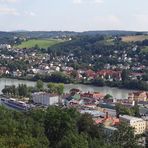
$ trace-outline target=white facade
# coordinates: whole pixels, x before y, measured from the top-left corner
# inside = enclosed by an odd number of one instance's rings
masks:
[[[5,44],[0,44],[0,48],[2,49],[6,49],[4,48],[9,49],[11,48],[11,45]]]
[[[59,103],[59,96],[57,95],[52,95],[48,93],[40,92],[32,94],[32,96],[33,102],[39,104],[47,106],[54,105],[58,103]]]
[[[121,122],[125,122],[129,125],[135,129],[135,135],[138,134],[142,134],[146,132],[146,120],[145,122],[142,118],[132,117],[134,116],[122,115],[124,116],[120,116],[119,118]]]

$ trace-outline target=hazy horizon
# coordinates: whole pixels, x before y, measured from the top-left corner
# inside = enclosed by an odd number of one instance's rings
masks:
[[[0,32],[76,32],[80,33],[87,32],[96,32],[111,31],[115,31],[119,32],[117,31],[131,32],[146,32],[147,34],[148,31],[144,30],[146,31],[129,30],[115,30],[117,29],[113,30],[86,30],[82,31],[68,30],[26,30],[22,29],[20,30],[0,30]]]
[[[3,31],[28,30],[31,31],[74,31],[78,32],[89,31],[102,31],[106,30],[139,31],[148,31],[148,10],[147,12],[148,1],[146,0],[138,1],[140,0],[126,0],[122,1],[116,0],[61,0],[63,1],[55,0],[43,0],[45,1],[37,0],[0,0],[0,19],[1,21],[0,26],[0,30]]]

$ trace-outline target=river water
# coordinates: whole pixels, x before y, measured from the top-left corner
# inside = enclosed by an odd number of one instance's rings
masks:
[[[87,85],[77,84],[66,84],[65,87],[65,91],[66,93],[70,91],[69,90],[73,88],[77,88],[85,92],[89,92],[87,91],[93,92],[95,91],[104,93],[105,94],[109,94],[113,96],[115,98],[120,99],[124,99],[128,98],[128,93],[133,92],[133,90],[129,90],[116,88],[106,87],[99,87]],[[36,84],[36,82],[22,80],[12,79],[5,78],[1,78],[0,81],[0,93],[3,93],[1,92],[2,90],[5,86],[6,85],[14,85],[18,86],[20,84],[26,84],[28,86],[35,86]],[[44,84],[46,88],[47,83],[44,83]]]

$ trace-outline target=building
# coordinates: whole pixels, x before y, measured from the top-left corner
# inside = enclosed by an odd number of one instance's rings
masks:
[[[58,104],[56,103],[59,103],[60,99],[59,101],[59,96],[57,95],[53,95],[48,93],[42,92],[36,92],[38,93],[33,93],[32,96],[33,102],[39,104],[46,106]]]
[[[137,92],[129,93],[128,99],[131,101],[139,101],[137,102],[142,101],[147,101],[148,99],[147,92],[143,91],[139,91]]]
[[[135,129],[135,135],[140,134],[142,134],[146,132],[146,121],[145,121],[141,118],[134,117],[132,116],[124,115],[119,117],[121,123],[122,122],[126,122],[127,124]]]
[[[0,49],[10,49],[11,47],[11,45],[5,44],[0,44]]]
[[[7,74],[8,69],[6,68],[8,67],[0,67],[0,75]]]
[[[113,79],[118,80],[122,81],[121,80],[121,71],[107,70],[102,70],[98,71],[96,75],[98,76],[96,77],[101,77],[103,79],[107,79],[111,81],[113,81]]]
[[[103,98],[105,95],[99,92],[95,92],[91,93],[92,92],[89,92],[81,94],[81,97],[84,97],[93,98],[97,100],[103,99]]]
[[[148,132],[148,116],[143,116],[142,118],[145,122],[146,120],[146,132]]]
[[[102,117],[103,118],[107,115],[103,112],[94,110],[86,109],[82,110],[84,109],[80,110],[80,113],[83,114],[87,113],[88,114],[92,115],[92,116],[95,122],[95,118]]]
[[[108,127],[109,126],[114,126],[119,125],[120,122],[118,118],[110,116],[108,112],[107,112],[104,114],[106,115],[100,118],[96,118],[95,121],[96,124],[103,124],[103,125]]]
[[[88,69],[85,73],[87,78],[90,80],[95,78],[96,74],[95,72],[89,69],[89,71]]]

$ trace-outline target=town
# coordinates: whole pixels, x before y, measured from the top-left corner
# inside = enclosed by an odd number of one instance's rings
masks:
[[[36,46],[29,48],[21,48],[16,46],[12,46],[8,44],[0,44],[0,61],[0,73],[1,77],[5,77],[12,78],[22,79],[34,81],[41,79],[45,82],[49,82],[51,81],[56,82],[58,78],[58,81],[64,83],[79,83],[95,85],[100,86],[106,86],[123,88],[139,90],[148,90],[148,86],[147,81],[148,81],[147,66],[147,53],[142,49],[147,45],[147,41],[130,43],[124,42],[118,37],[119,39],[116,37],[99,37],[97,36],[93,37],[95,45],[99,41],[99,46],[95,47],[94,51],[92,51],[88,54],[84,50],[82,45],[73,44],[82,40],[82,43],[90,44],[92,38],[85,39],[85,35],[84,37],[79,37],[74,40],[72,36],[70,39],[63,41],[65,43],[61,43],[52,46],[47,49]],[[70,50],[68,44],[67,43],[71,44],[72,48],[80,48],[81,54],[79,55],[78,51]],[[109,40],[111,40],[111,43],[105,43]],[[59,47],[62,51],[57,51]],[[108,48],[108,50],[103,50],[103,48]],[[65,50],[69,50],[71,51],[66,52]],[[61,37],[59,37],[59,38],[61,41]]]
[[[136,145],[143,147],[148,143],[148,83],[148,65],[147,52],[144,52],[143,48],[147,45],[146,34],[142,33],[143,41],[127,42],[124,41],[126,37],[121,35],[119,36],[94,35],[90,37],[73,35],[56,36],[56,38],[44,39],[34,39],[22,37],[17,37],[11,38],[13,44],[9,44],[6,42],[0,45],[0,78],[27,80],[37,83],[35,86],[28,86],[25,84],[16,85],[12,83],[9,87],[6,82],[4,89],[3,87],[0,97],[1,106],[9,110],[14,110],[24,114],[32,112],[31,114],[37,111],[42,112],[47,112],[51,109],[52,113],[52,107],[57,107],[61,113],[73,109],[83,117],[92,120],[91,124],[98,127],[97,133],[101,126],[102,133],[101,137],[105,136],[105,140],[114,145],[118,140],[110,138],[120,134],[117,132],[125,133],[119,129],[125,128],[133,134],[129,138],[135,137],[134,138]],[[74,87],[67,92],[64,91],[65,84],[82,84],[91,87],[93,86],[100,87],[108,86],[109,88],[114,87],[120,89],[129,89],[132,91],[128,93],[128,98],[117,98],[108,93],[106,93],[95,91],[82,91],[81,89]],[[45,42],[52,42],[53,45],[45,48],[35,44],[30,47],[20,47],[24,44],[32,42],[38,43]],[[130,142],[125,141],[121,142],[121,146],[130,145]],[[95,48],[91,51],[85,51],[90,49]],[[89,49],[87,49],[86,45],[89,45]],[[83,121],[78,124],[82,125]]]
[[[81,114],[90,114],[93,120],[96,125],[103,125],[103,129],[104,133],[108,138],[114,134],[114,132],[118,130],[118,125],[123,122],[134,128],[134,135],[144,135],[139,138],[139,145],[145,146],[146,142],[146,138],[148,130],[148,92],[142,91],[134,91],[133,93],[129,93],[128,99],[118,99],[114,98],[109,94],[104,94],[100,92],[83,92],[76,88],[71,89],[68,93],[64,93],[64,84],[54,83],[48,83],[48,89],[44,89],[43,82],[41,81],[37,81],[36,88],[28,88],[23,84],[18,86],[18,89],[14,86],[7,86],[2,90],[3,94],[0,96],[1,102],[4,106],[16,109],[22,111],[27,111],[37,109],[41,109],[46,110],[50,106],[59,106],[63,108],[74,108]],[[27,96],[27,89],[31,89],[31,94]]]
[[[148,148],[148,19],[148,8],[148,0],[136,0],[132,1],[126,0],[122,1],[116,0],[43,0],[0,0],[0,105],[0,148]]]

